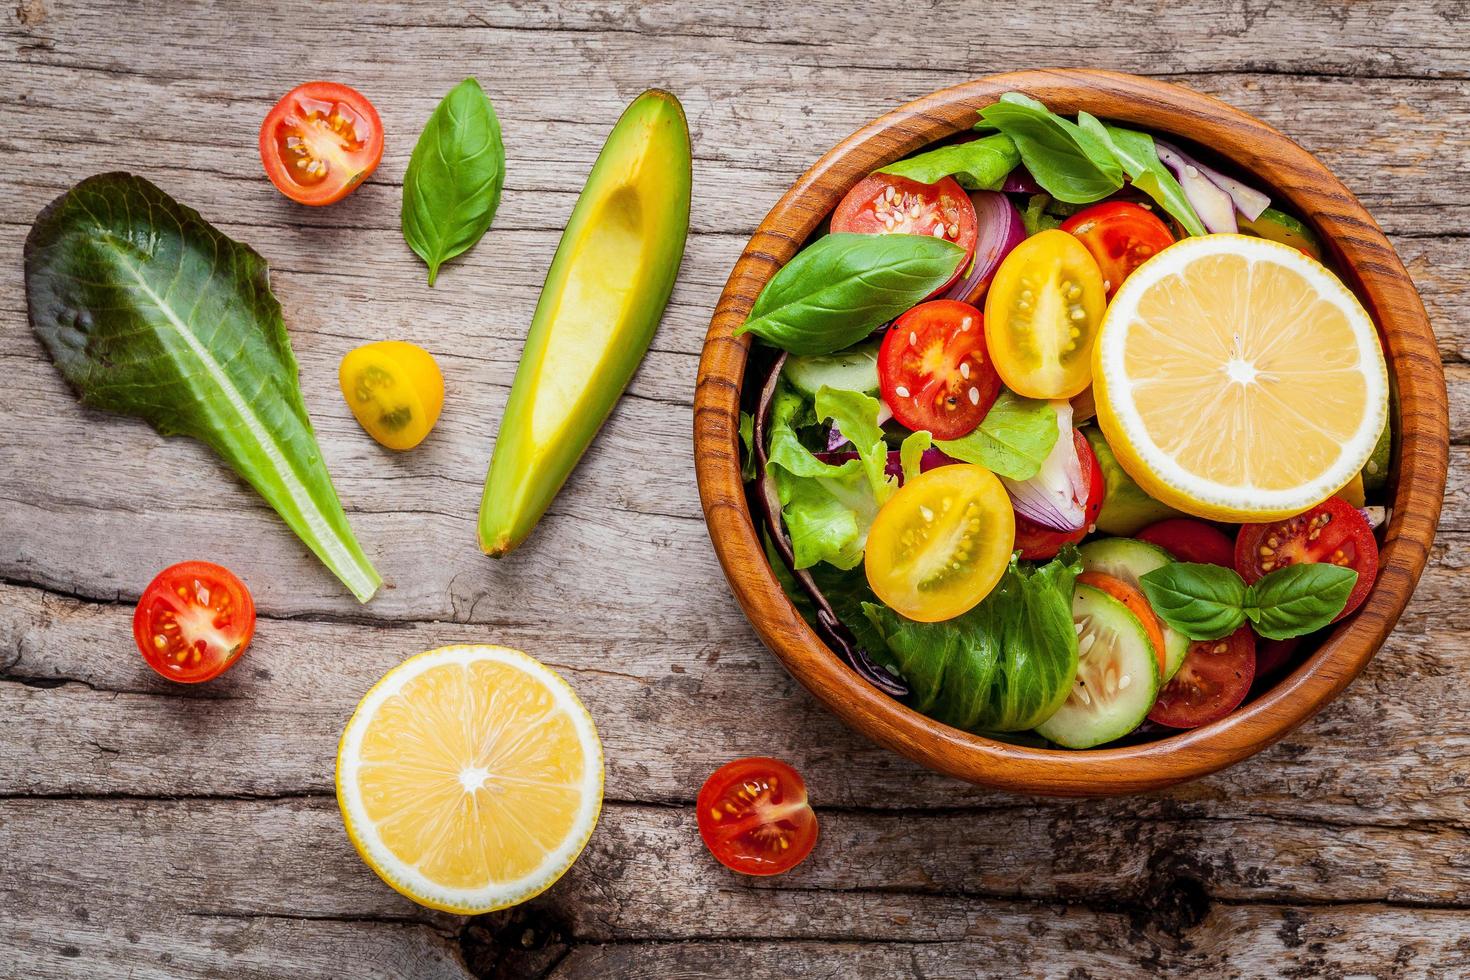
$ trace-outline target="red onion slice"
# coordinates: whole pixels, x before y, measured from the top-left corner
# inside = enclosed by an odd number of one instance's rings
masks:
[[[1024,165],[1018,165],[1007,176],[1000,190],[1006,193],[1015,193],[1034,194],[1039,193],[1043,190]]]
[[[1235,205],[1229,194],[1215,183],[1200,170],[1193,160],[1171,147],[1156,142],[1156,147],[1160,160],[1174,172],[1186,197],[1208,231],[1215,233],[1234,233],[1239,231],[1235,216]]]
[[[1155,144],[1162,161],[1164,151],[1173,154],[1186,164],[1192,166],[1228,195],[1232,200],[1234,207],[1250,220],[1255,221],[1271,203],[1271,199],[1265,194],[1217,171],[1192,158],[1177,147],[1165,141],[1155,139]]]
[[[944,294],[944,298],[980,305],[996,270],[1010,251],[1026,237],[1025,226],[1020,213],[1004,193],[991,191],[975,191],[968,194],[976,210],[978,235],[974,261],[964,276]]]
[[[1085,506],[1088,490],[1073,436],[1072,407],[1068,401],[1051,401],[1051,405],[1057,414],[1058,438],[1035,476],[1023,482],[1000,477],[1011,497],[1016,514],[1054,530],[1066,532],[1079,530],[1086,525]]]

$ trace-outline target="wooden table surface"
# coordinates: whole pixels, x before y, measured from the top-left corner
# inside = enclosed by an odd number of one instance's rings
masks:
[[[837,12],[812,3],[399,4],[8,1],[0,15],[0,976],[442,977],[785,976],[1464,976],[1470,973],[1470,603],[1466,603],[1470,410],[1470,9],[1454,0],[1393,3],[1236,0],[1044,0],[967,7],[881,0]],[[1454,436],[1449,493],[1433,562],[1398,630],[1366,673],[1329,709],[1274,749],[1205,781],[1143,798],[1060,803],[991,793],[927,773],[840,727],[763,649],[728,593],[701,520],[691,457],[691,403],[698,352],[717,295],[748,234],[791,180],[829,145],[898,102],[989,72],[1056,63],[1154,74],[1218,96],[1290,133],[1337,172],[1383,225],[1423,293],[1447,364]],[[20,248],[36,211],[81,177],[115,168],[143,174],[269,259],[324,455],[354,526],[387,585],[360,607],[261,501],[201,446],[80,408],[26,326]],[[470,920],[420,909],[388,889],[360,862],[344,835],[332,789],[336,738],[358,699],[385,670],[426,647],[479,640],[521,647],[564,673],[592,710],[607,749],[607,805],[586,853],[556,887],[521,909]],[[696,156],[692,229],[680,280],[651,354],[599,438],[526,547],[497,564],[475,548],[474,518],[489,452],[540,284],[577,190],[617,113],[648,86],[666,87],[685,102]],[[414,139],[437,100],[467,73],[479,77],[502,118],[509,164],[505,195],[493,231],[431,289],[398,232],[400,183]],[[348,201],[317,211],[291,205],[263,178],[254,139],[265,110],[290,86],[315,76],[347,81],[373,98],[388,133],[383,166]],[[226,563],[252,587],[261,619],[247,658],[223,679],[192,691],[154,678],[135,652],[128,625],[139,591],[162,566],[189,557]],[[790,759],[809,779],[823,840],[804,866],[772,881],[741,879],[716,866],[697,838],[690,801],[707,773],[731,757],[759,753]],[[356,427],[336,389],[336,364],[352,346],[384,338],[412,339],[439,357],[449,394],[432,438],[409,454],[383,452]]]

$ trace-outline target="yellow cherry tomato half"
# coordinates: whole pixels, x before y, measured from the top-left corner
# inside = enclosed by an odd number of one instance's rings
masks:
[[[410,450],[425,438],[436,423],[443,405],[444,387],[442,375],[432,355],[415,344],[399,341],[381,341],[360,346],[346,355],[340,365],[339,382],[348,407],[366,432],[385,447],[396,450]]]
[[[865,570],[870,587],[883,602],[907,618],[925,623],[952,619],[977,605],[999,581],[1010,562],[1015,536],[1014,511],[1001,481],[987,469],[973,463],[939,466],[906,482],[881,508],[870,531],[865,549]]]
[[[1024,397],[1067,400],[1083,391],[1091,383],[1091,352],[1106,306],[1106,293],[1100,267],[1084,245],[1073,235],[1054,229],[1040,232],[1017,245],[1002,262],[988,291],[984,314],[986,343],[993,362],[1005,385]]]

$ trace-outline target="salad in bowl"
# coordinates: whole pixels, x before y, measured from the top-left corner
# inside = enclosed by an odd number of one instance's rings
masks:
[[[765,281],[732,334],[753,339],[743,371],[740,462],[761,548],[791,605],[865,687],[960,732],[1047,751],[1136,746],[1215,724],[1286,675],[1365,602],[1378,577],[1395,442],[1389,364],[1377,325],[1303,215],[1245,175],[1212,165],[1180,139],[1079,111],[1063,114],[1016,90],[978,108],[971,128],[874,170],[852,183],[801,248]]]

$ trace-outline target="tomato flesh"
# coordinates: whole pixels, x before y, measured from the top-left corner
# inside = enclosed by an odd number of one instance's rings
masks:
[[[1142,264],[1175,241],[1167,225],[1147,208],[1131,202],[1114,201],[1097,204],[1078,212],[1061,225],[1061,230],[1075,236],[1090,252],[1101,270],[1107,296],[1110,300],[1126,278]]]
[[[1242,525],[1236,540],[1234,552],[1235,569],[1249,585],[1275,569],[1301,563],[1327,562],[1356,570],[1358,578],[1343,609],[1333,621],[1342,619],[1360,606],[1371,589],[1378,570],[1378,551],[1371,527],[1359,511],[1340,498],[1332,497],[1300,515],[1268,523]]]
[[[705,782],[696,799],[697,824],[702,838],[715,858],[730,869],[748,875],[766,876],[785,872],[806,858],[817,840],[818,828],[804,781],[790,765],[772,758],[753,757],[735,760],[717,769]]]
[[[333,204],[354,190],[377,166],[383,153],[382,126],[375,107],[360,93],[347,86],[329,82],[308,82],[288,92],[266,116],[259,134],[260,153],[267,175],[281,192],[298,203],[315,206]]]
[[[1154,649],[1161,675],[1167,672],[1167,657],[1161,625],[1143,593],[1129,584],[1113,576],[1094,571],[1084,571],[1077,576],[1077,581],[1100,590],[1120,602],[1133,614],[1149,637]]]
[[[1175,675],[1164,687],[1148,716],[1151,721],[1173,728],[1188,729],[1208,724],[1226,716],[1242,702],[1249,691],[1255,675],[1256,661],[1255,635],[1247,624],[1226,638],[1192,642],[1184,661]]]
[[[869,532],[864,559],[867,581],[879,599],[906,618],[923,622],[937,622],[960,616],[987,596],[1008,567],[1014,543],[1014,512],[1005,489],[995,474],[977,465],[963,463],[936,467],[906,482],[880,509]]]
[[[972,261],[978,236],[978,222],[974,206],[968,195],[953,178],[947,177],[933,184],[926,184],[895,175],[877,173],[865,178],[852,188],[835,209],[831,222],[832,231],[867,234],[910,234],[940,237],[959,245],[966,252],[953,277],[934,294],[940,294],[961,277]]]
[[[984,314],[987,345],[994,364],[1005,385],[1024,397],[1069,400],[1091,384],[1091,352],[1106,306],[1102,274],[1088,250],[1073,236],[1053,228],[1024,239],[1002,262],[987,293]]]
[[[1175,518],[1158,522],[1137,533],[1137,538],[1162,548],[1178,561],[1218,565],[1229,568],[1233,567],[1235,545],[1228,536],[1214,527],[1201,521],[1184,518]]]
[[[1093,527],[1104,501],[1105,481],[1097,458],[1085,436],[1074,427],[1073,437],[1087,492],[1084,504],[1084,525],[1075,531],[1059,531],[1033,521],[1018,513],[1015,518],[1015,546],[1024,560],[1041,561],[1052,559],[1065,545],[1081,541]]]
[[[980,310],[968,304],[950,300],[935,300],[920,304],[898,318],[885,336],[879,352],[879,378],[882,395],[899,422],[914,431],[927,430],[937,439],[957,439],[972,432],[982,421],[999,394],[1001,383],[988,355]]]
[[[181,683],[197,683],[217,677],[235,663],[251,641],[255,623],[255,609],[251,595],[243,583],[231,571],[212,563],[192,561],[173,565],[159,573],[145,589],[136,608],[133,623],[134,638],[145,661],[162,676]]]

